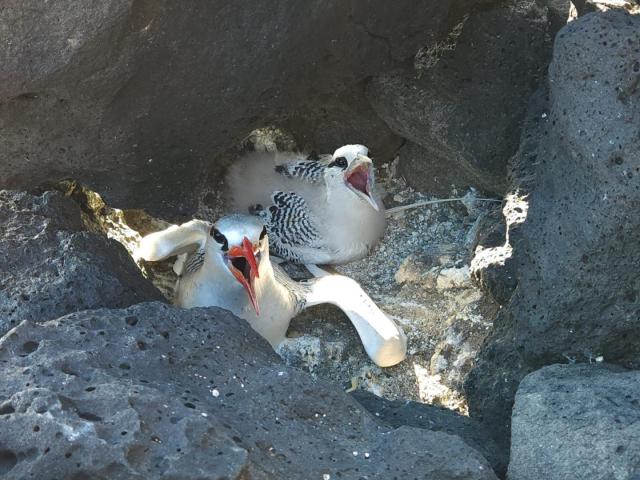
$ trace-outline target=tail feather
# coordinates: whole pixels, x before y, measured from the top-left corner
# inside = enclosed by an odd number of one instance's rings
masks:
[[[158,261],[176,255],[193,252],[204,246],[210,226],[209,223],[199,220],[193,220],[179,226],[175,225],[161,231],[153,233],[143,237],[134,253],[134,257],[143,259],[149,261]]]
[[[308,306],[324,303],[328,303],[338,306],[347,315],[357,331],[367,353],[374,362],[381,367],[387,367],[395,365],[404,360],[406,353],[406,337],[402,329],[391,320],[374,302],[364,291],[356,281],[342,275],[328,273],[314,265],[316,270],[313,274],[319,277],[310,282],[310,292],[306,298]]]

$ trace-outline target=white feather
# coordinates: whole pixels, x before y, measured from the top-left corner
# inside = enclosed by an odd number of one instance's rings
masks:
[[[358,155],[368,156],[368,152],[369,152],[368,148],[363,145],[357,144],[351,145],[346,145],[339,148],[333,153],[333,158],[337,158],[343,156],[347,157],[352,156],[354,157]]]
[[[314,265],[305,265],[317,278],[311,281],[311,291],[307,298],[307,306],[329,303],[337,306],[346,314],[356,329],[369,357],[380,367],[388,367],[400,363],[406,356],[407,341],[403,330],[381,310],[356,281],[342,275],[329,273]]]
[[[208,232],[211,226],[208,222],[197,220],[193,220],[178,226],[174,225],[162,231],[153,233],[144,237],[141,241],[133,256],[137,259],[143,259],[149,261],[158,261],[169,257],[186,253],[190,253],[204,247]]]

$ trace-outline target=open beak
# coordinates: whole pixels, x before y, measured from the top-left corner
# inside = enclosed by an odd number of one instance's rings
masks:
[[[374,178],[374,173],[372,161],[369,157],[359,154],[357,158],[346,172],[344,177],[347,185],[353,192],[363,198],[378,212],[380,208],[373,196]]]
[[[254,286],[254,279],[259,277],[258,263],[255,257],[253,244],[244,236],[241,246],[235,246],[230,248],[228,252],[228,265],[229,269],[239,283],[245,288],[256,314],[259,315],[259,307],[256,296]]]

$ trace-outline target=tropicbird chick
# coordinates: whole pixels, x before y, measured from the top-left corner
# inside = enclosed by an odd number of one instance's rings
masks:
[[[176,287],[176,304],[184,308],[214,306],[226,308],[246,321],[275,348],[285,340],[287,329],[292,318],[307,307],[323,303],[331,303],[342,309],[354,325],[370,358],[381,367],[395,365],[404,359],[406,352],[406,337],[400,328],[378,308],[357,282],[342,275],[330,275],[316,267],[324,276],[305,282],[295,282],[277,265],[271,263],[269,256],[269,237],[260,219],[254,216],[236,214],[224,217],[213,224],[199,220],[195,220],[148,235],[141,240],[135,256],[149,261],[158,261],[174,255],[188,254],[186,260],[178,266],[179,277]]]
[[[298,153],[251,153],[231,166],[227,178],[233,209],[238,212],[255,214],[264,221],[271,240],[271,250],[274,255],[299,263],[316,264],[340,264],[363,258],[383,235],[386,224],[383,204],[375,188],[374,168],[366,147],[359,145],[346,145],[336,150],[333,155],[327,155],[317,160],[301,159]]]

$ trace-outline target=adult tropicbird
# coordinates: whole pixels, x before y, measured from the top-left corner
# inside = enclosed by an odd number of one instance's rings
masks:
[[[178,306],[188,308],[193,307],[216,306],[227,309],[246,321],[275,348],[285,340],[287,329],[292,318],[307,307],[324,303],[334,304],[344,311],[355,327],[367,353],[376,364],[383,367],[395,365],[404,359],[406,352],[406,338],[401,328],[383,313],[355,281],[342,275],[329,274],[303,282],[295,282],[277,265],[271,263],[269,256],[269,237],[263,223],[256,216],[234,214],[222,218],[213,224],[198,219],[148,235],[141,240],[135,256],[150,261],[162,260],[170,256],[186,254],[186,260],[177,263],[178,278],[175,301]]]

